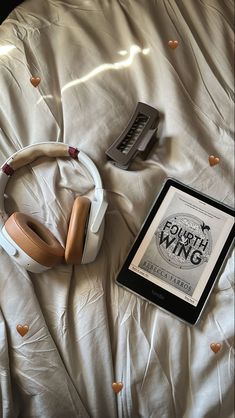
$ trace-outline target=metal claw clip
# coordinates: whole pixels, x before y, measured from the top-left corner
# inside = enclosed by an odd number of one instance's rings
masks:
[[[139,102],[127,126],[122,133],[112,144],[106,151],[106,154],[112,163],[122,169],[128,169],[131,162],[137,155],[140,155],[142,159],[146,158],[156,139],[156,135],[160,118],[160,114],[158,110],[144,103]]]

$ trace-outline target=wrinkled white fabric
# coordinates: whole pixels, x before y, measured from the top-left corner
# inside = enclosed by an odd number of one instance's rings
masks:
[[[229,205],[233,204],[234,133],[233,116],[233,2],[229,0],[118,0],[28,0],[16,9],[0,27],[0,164],[21,147],[40,141],[62,141],[78,147],[90,156],[99,168],[109,201],[103,244],[97,260],[90,265],[74,266],[61,265],[42,274],[30,274],[18,266],[0,249],[0,412],[2,418],[73,418],[77,417],[110,418],[233,418],[233,338],[234,334],[233,259],[230,254],[198,325],[190,327],[115,284],[115,278],[164,179],[171,176]],[[39,163],[33,163],[14,174],[6,189],[6,208],[9,214],[17,210],[31,215],[43,222],[64,246],[71,209],[75,195],[88,194],[92,199],[93,185],[88,175],[75,161],[51,160],[45,158]],[[105,151],[124,129],[139,100],[161,110],[161,122],[158,141],[145,161],[137,157],[128,171],[119,170],[107,161]],[[23,338],[16,330],[17,324],[28,324],[29,330]],[[219,156],[220,164],[211,168],[208,162],[208,155]],[[122,382],[124,386],[118,395],[113,393],[112,382]],[[31,75],[41,77],[40,84],[35,89],[30,82]],[[216,355],[209,346],[213,342],[222,344]],[[168,45],[168,40],[178,40],[178,47],[173,50]]]

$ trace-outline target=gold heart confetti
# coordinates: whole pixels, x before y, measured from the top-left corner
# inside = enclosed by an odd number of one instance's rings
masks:
[[[40,84],[41,80],[41,78],[39,77],[32,76],[30,79],[31,84],[35,87],[36,87]]]
[[[220,160],[219,157],[215,157],[214,155],[210,155],[208,158],[210,166],[214,166],[218,164],[219,164]]]
[[[121,382],[113,382],[112,384],[112,388],[115,393],[118,394],[123,388],[123,383]]]
[[[22,325],[20,324],[19,323],[16,327],[18,333],[23,337],[29,330],[29,326],[26,324]]]
[[[215,354],[219,352],[221,348],[221,344],[219,343],[214,343],[214,342],[210,344],[210,347],[211,349]]]
[[[172,49],[176,49],[177,48],[179,43],[178,42],[177,40],[169,40],[168,42],[168,46]]]

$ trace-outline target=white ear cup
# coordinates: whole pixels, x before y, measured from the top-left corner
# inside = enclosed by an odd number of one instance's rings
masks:
[[[33,259],[19,247],[6,231],[5,227],[3,227],[1,231],[2,234],[6,241],[7,241],[11,244],[10,245],[14,247],[16,251],[14,255],[11,254],[11,256],[17,263],[23,267],[28,271],[36,273],[40,273],[50,268],[40,264]]]
[[[103,219],[100,226],[98,231],[96,233],[92,232],[91,228],[93,224],[95,217],[97,213],[97,209],[100,205],[100,202],[96,201],[92,201],[91,204],[90,212],[89,217],[86,234],[81,264],[85,264],[93,262],[97,256],[100,248],[103,237],[104,231],[104,217]]]

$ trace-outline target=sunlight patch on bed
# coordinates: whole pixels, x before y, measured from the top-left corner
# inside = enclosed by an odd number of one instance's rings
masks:
[[[97,67],[84,76],[80,78],[74,80],[66,84],[62,87],[61,92],[62,93],[69,89],[69,88],[73,87],[82,83],[84,83],[97,75],[103,72],[111,70],[118,70],[123,69],[128,67],[132,64],[134,59],[137,54],[142,54],[146,55],[150,52],[149,48],[146,48],[142,49],[137,45],[132,45],[130,48],[130,52],[128,57],[124,60],[119,61],[114,63],[105,63]],[[119,54],[124,55],[124,49],[123,51],[119,51]]]
[[[0,46],[0,56],[5,55],[6,55],[12,50],[16,48],[14,45],[3,45],[5,46]]]

